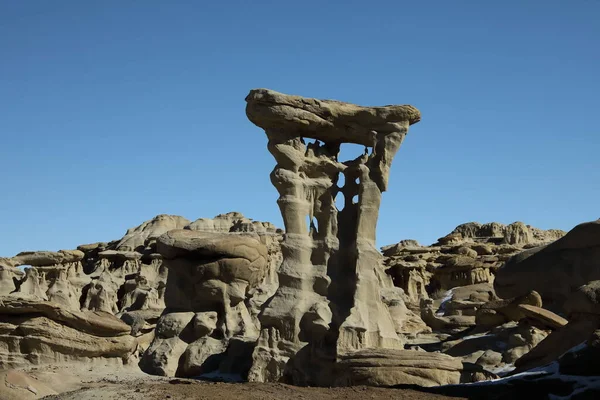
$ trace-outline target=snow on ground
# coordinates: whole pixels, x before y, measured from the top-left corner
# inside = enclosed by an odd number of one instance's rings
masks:
[[[445,312],[446,303],[450,301],[452,299],[454,288],[452,288],[445,292],[444,296],[441,301],[440,305],[436,313],[436,316],[443,316]]]

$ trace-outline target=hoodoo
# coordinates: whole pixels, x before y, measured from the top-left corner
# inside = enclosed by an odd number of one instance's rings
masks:
[[[249,376],[253,381],[275,381],[283,377],[297,384],[330,384],[337,359],[343,355],[346,359],[354,352],[368,348],[403,349],[403,341],[396,332],[390,310],[382,299],[381,291],[395,288],[383,269],[382,257],[375,245],[375,234],[382,192],[386,191],[391,163],[411,125],[420,120],[420,111],[409,105],[366,107],[330,100],[320,100],[287,95],[265,89],[255,89],[247,97],[246,115],[255,124],[265,130],[268,140],[268,148],[278,163],[271,174],[271,181],[280,194],[278,201],[285,226],[285,237],[282,244],[283,262],[279,271],[279,288],[260,316],[261,332]],[[339,147],[345,143],[366,145],[366,153],[353,160],[338,160]],[[344,208],[338,211],[335,201],[336,196],[344,196]],[[343,174],[345,184],[338,186]]]

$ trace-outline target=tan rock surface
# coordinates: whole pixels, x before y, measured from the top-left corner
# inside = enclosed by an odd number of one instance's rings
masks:
[[[42,315],[52,320],[58,321],[74,329],[97,336],[120,336],[129,334],[131,329],[129,326],[110,314],[101,312],[85,311],[75,311],[66,309],[52,302],[38,301],[26,299],[22,299],[10,296],[0,297],[0,315],[25,316],[29,314],[36,315]]]
[[[600,260],[600,220],[579,224],[563,237],[548,245],[527,250],[511,258],[497,271],[494,286],[498,295],[502,297],[512,297],[521,295],[530,290],[534,290],[540,293],[546,305],[560,311],[564,302],[571,293],[581,286],[591,281],[600,279],[600,269],[596,268]]]
[[[426,387],[449,384],[456,384],[460,382],[463,365],[458,359],[439,353],[431,353],[406,350],[374,349],[368,349],[342,356],[336,367],[336,379],[333,385],[342,386],[362,385],[375,386],[389,386],[401,384],[413,384]]]
[[[287,369],[293,371],[285,378],[300,384],[325,384],[336,354],[364,348],[401,348],[402,344],[389,310],[382,300],[380,289],[394,286],[383,270],[380,254],[375,247],[375,231],[382,191],[386,190],[391,163],[411,124],[420,121],[420,112],[411,106],[362,107],[335,101],[311,99],[286,95],[264,89],[256,89],[247,96],[246,116],[255,124],[264,129],[269,141],[268,146],[277,163],[270,179],[280,194],[278,201],[284,221],[286,234],[282,244],[283,262],[279,271],[279,288],[260,316],[261,332],[249,377],[251,381],[282,380]],[[344,163],[337,159],[342,143],[359,143],[367,147],[364,155]],[[336,210],[335,196],[344,196],[346,206],[341,210]],[[345,183],[342,187],[337,186],[343,174]],[[314,138],[314,143],[306,143],[304,138]]]

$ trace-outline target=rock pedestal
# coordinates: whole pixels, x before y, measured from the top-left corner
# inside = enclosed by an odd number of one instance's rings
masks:
[[[363,107],[331,100],[318,100],[286,95],[265,89],[256,89],[247,96],[247,117],[255,124],[264,129],[268,138],[268,148],[278,163],[271,174],[271,181],[280,194],[278,201],[285,225],[285,237],[282,244],[283,262],[279,271],[279,288],[260,316],[261,331],[249,376],[252,381],[275,381],[285,379],[297,384],[326,384],[329,379],[326,365],[333,363],[339,355],[367,348],[402,349],[403,342],[397,333],[389,310],[382,300],[381,289],[394,287],[382,267],[382,257],[375,246],[375,232],[382,192],[386,190],[392,160],[412,124],[420,121],[420,112],[412,106]],[[365,145],[365,153],[356,159],[343,162],[337,157],[343,143]],[[336,196],[343,196],[345,206],[339,211],[336,206]]]

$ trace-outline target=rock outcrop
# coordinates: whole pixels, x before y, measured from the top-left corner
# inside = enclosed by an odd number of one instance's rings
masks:
[[[542,297],[546,306],[558,311],[564,311],[563,304],[572,292],[591,281],[600,279],[600,270],[598,266],[600,262],[600,220],[577,225],[563,237],[548,245],[527,250],[511,258],[497,271],[494,286],[497,294],[502,297],[513,297],[522,295],[531,290],[536,290]]]
[[[273,293],[263,296],[258,291],[261,284],[268,286],[268,278],[278,266],[270,262],[268,247],[279,240],[278,234],[272,233],[230,233],[204,232],[188,230],[172,230],[158,237],[157,250],[162,256],[169,273],[165,295],[166,310],[157,322],[154,339],[141,359],[140,366],[145,372],[158,375],[191,377],[213,372],[236,374],[245,378],[248,373],[251,352],[261,330],[257,316],[264,300]]]
[[[249,235],[255,235],[259,232],[270,237],[262,243],[266,247],[267,267],[259,288],[253,287],[248,299],[250,312],[246,318],[256,321],[261,305],[273,294],[278,284],[276,270],[281,262],[279,243],[281,232],[271,224],[251,220],[236,212],[219,215],[213,219],[205,218],[192,222],[180,216],[160,215],[129,230],[121,240],[82,245],[75,250],[24,252],[10,258],[0,258],[0,296],[7,296],[5,303],[15,305],[14,301],[30,303],[18,312],[32,314],[28,310],[33,310],[45,319],[48,331],[56,332],[58,324],[65,325],[66,335],[74,340],[93,340],[83,336],[77,339],[79,334],[83,335],[87,332],[83,327],[70,325],[56,315],[45,315],[40,310],[55,309],[60,311],[60,315],[95,315],[114,314],[127,323],[127,332],[136,337],[139,352],[143,352],[154,339],[154,330],[165,306],[165,296],[167,289],[168,270],[164,265],[162,255],[157,252],[156,243],[159,236],[172,231],[209,236],[232,232],[243,232]],[[235,291],[240,285],[233,283],[230,291],[235,298]],[[0,313],[0,325],[8,318],[7,314]],[[12,316],[6,329],[15,329]],[[39,362],[51,361],[49,357],[43,356]],[[227,277],[235,272],[222,270]],[[22,272],[20,266],[28,266]],[[186,297],[180,293],[173,296]],[[215,304],[206,304],[208,309]],[[28,321],[24,327],[31,326]],[[37,323],[43,320],[33,319]],[[87,355],[80,358],[87,359]]]
[[[385,257],[386,272],[393,278],[394,284],[404,290],[413,305],[418,305],[421,298],[427,298],[439,291],[444,291],[457,287],[473,285],[484,283],[492,284],[496,270],[513,255],[517,254],[526,249],[544,245],[561,237],[566,233],[559,230],[541,230],[520,222],[505,225],[495,222],[484,224],[470,222],[458,226],[449,234],[439,239],[437,243],[430,246],[422,246],[413,240],[404,240],[396,244],[382,247],[382,251]]]
[[[249,379],[253,381],[275,381],[284,379],[297,384],[327,384],[331,382],[336,357],[366,348],[402,349],[403,341],[398,334],[388,306],[382,300],[382,288],[393,288],[391,281],[384,273],[380,254],[375,247],[375,231],[382,192],[386,190],[391,163],[411,124],[420,121],[420,112],[411,106],[362,107],[337,101],[321,100],[290,96],[264,89],[250,91],[246,99],[248,119],[265,130],[269,141],[268,148],[277,162],[270,179],[280,194],[278,202],[284,221],[286,234],[282,243],[283,262],[279,271],[279,288],[260,315],[261,331],[254,354]],[[365,154],[354,160],[343,162],[338,159],[339,149],[345,142],[365,145]],[[343,210],[336,209],[335,196],[344,196]],[[341,188],[338,184],[343,174],[345,184]],[[315,139],[311,144],[304,139]]]
[[[524,355],[516,361],[515,366],[517,367],[516,372],[525,371],[534,368],[543,366],[557,360],[570,349],[588,340],[594,332],[600,328],[600,286],[600,281],[593,281],[588,284],[582,286],[570,295],[565,303],[565,308],[567,308],[569,321],[553,332],[528,353]]]
[[[379,349],[365,349],[346,355],[341,355],[336,367],[334,386],[354,386],[358,385],[379,386],[391,386],[399,384],[412,384],[425,387],[460,383],[463,370],[463,365],[459,359],[444,354],[405,350]]]
[[[74,361],[89,361],[113,359],[117,363],[126,362],[133,354],[137,346],[134,338],[129,335],[131,328],[113,315],[101,312],[69,310],[58,304],[47,301],[36,301],[8,296],[0,296],[0,368],[8,368],[21,367],[30,364],[53,364]]]

